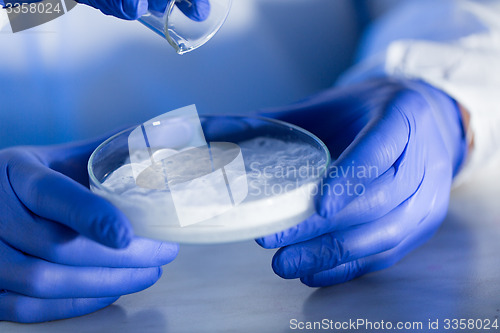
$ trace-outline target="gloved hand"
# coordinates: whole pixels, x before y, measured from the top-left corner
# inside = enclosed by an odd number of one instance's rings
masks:
[[[167,0],[77,0],[77,2],[88,5],[100,10],[105,14],[128,20],[136,20],[145,14],[148,8],[157,11],[162,12],[166,10]],[[199,22],[206,20],[208,18],[211,9],[209,0],[176,0],[177,7],[188,17],[194,21]]]
[[[280,248],[273,258],[272,267],[279,276],[289,279],[300,278],[302,282],[311,287],[327,286],[347,281],[364,274],[391,266],[412,250],[430,238],[437,229],[446,215],[452,179],[463,161],[466,153],[466,143],[459,110],[454,100],[429,85],[419,82],[382,79],[341,88],[333,88],[292,106],[265,113],[265,116],[277,118],[296,124],[316,134],[325,142],[335,159],[315,201],[317,213],[302,223],[285,231],[256,240],[264,248]]]
[[[25,147],[0,150],[0,320],[23,322],[39,322],[83,315],[105,307],[113,303],[122,295],[133,293],[149,287],[159,279],[162,271],[161,267],[174,259],[178,251],[178,245],[153,241],[134,237],[131,226],[125,216],[107,201],[93,194],[88,190],[87,161],[91,153],[99,142],[45,147]]]

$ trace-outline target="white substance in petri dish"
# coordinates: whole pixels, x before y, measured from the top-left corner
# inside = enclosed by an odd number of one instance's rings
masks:
[[[246,175],[230,169],[226,170],[227,176],[233,182],[242,184],[246,181],[248,188],[248,194],[244,201],[228,211],[197,224],[181,227],[176,212],[168,187],[162,190],[145,188],[137,185],[133,175],[131,163],[125,164],[110,174],[102,184],[108,191],[95,189],[98,194],[105,197],[122,210],[132,223],[136,234],[140,236],[185,243],[216,243],[251,239],[283,230],[300,222],[311,215],[315,210],[311,199],[317,190],[317,185],[325,169],[326,160],[323,152],[305,143],[290,142],[264,137],[260,137],[239,143],[246,171]],[[193,206],[193,210],[200,209],[217,211],[218,207],[207,204],[206,198],[216,195],[212,187],[199,188],[193,190],[192,182],[197,180],[176,179],[186,188],[181,194],[185,196]],[[176,151],[160,152],[156,154],[168,157]],[[198,161],[188,159],[185,163],[193,163],[192,167]]]

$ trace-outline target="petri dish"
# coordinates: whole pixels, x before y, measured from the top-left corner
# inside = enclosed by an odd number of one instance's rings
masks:
[[[150,1],[150,6],[146,14],[137,20],[168,41],[178,54],[184,54],[194,50],[205,44],[217,33],[224,23],[230,11],[232,0],[198,0],[197,3],[192,0],[158,0],[154,1]],[[201,8],[192,11],[197,13],[190,18],[184,13],[197,6]],[[179,8],[184,8],[184,12]]]
[[[88,163],[90,187],[93,192],[105,198],[121,210],[129,219],[136,235],[166,241],[193,244],[212,244],[248,240],[272,234],[296,225],[315,213],[313,199],[330,162],[330,155],[326,146],[313,134],[292,124],[267,118],[242,116],[218,116],[197,117],[202,129],[201,134],[188,122],[173,118],[154,119],[139,126],[122,131],[103,142],[92,154]],[[147,148],[142,149],[138,143],[132,139],[147,133],[149,139]]]

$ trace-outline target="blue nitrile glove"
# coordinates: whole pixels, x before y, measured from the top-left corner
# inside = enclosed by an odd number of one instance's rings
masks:
[[[454,100],[429,85],[419,82],[382,79],[341,88],[333,88],[292,106],[264,114],[296,124],[316,134],[326,143],[336,160],[332,165],[316,200],[317,213],[297,226],[256,241],[265,248],[280,248],[273,258],[272,267],[279,276],[289,279],[298,278],[308,286],[316,287],[342,283],[364,274],[391,266],[412,250],[430,238],[446,216],[452,179],[463,161],[466,153],[466,142],[459,110]]]
[[[178,245],[134,237],[131,226],[125,216],[107,201],[91,193],[88,188],[87,160],[98,142],[46,147],[22,147],[0,150],[0,320],[23,322],[38,322],[78,316],[92,312],[107,306],[114,302],[122,295],[133,293],[149,287],[158,280],[162,272],[161,267],[174,259],[178,251]]]
[[[167,0],[77,0],[77,2],[88,5],[100,10],[105,14],[128,20],[135,20],[144,15],[148,9],[163,12],[166,8]],[[208,18],[211,9],[209,0],[176,0],[177,7],[188,17],[194,21],[199,22],[206,20]]]

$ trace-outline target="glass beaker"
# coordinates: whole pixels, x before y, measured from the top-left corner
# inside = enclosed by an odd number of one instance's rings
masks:
[[[162,0],[162,4],[154,6],[150,4],[158,1],[150,1],[149,11],[139,19],[140,22],[167,40],[174,48],[178,54],[184,54],[200,47],[213,37],[221,27],[225,21],[230,11],[232,0],[202,0],[203,4],[203,12],[202,17],[189,18],[179,7],[187,8],[191,6],[195,6],[194,2],[201,0]]]

